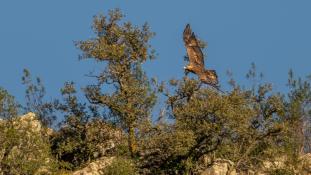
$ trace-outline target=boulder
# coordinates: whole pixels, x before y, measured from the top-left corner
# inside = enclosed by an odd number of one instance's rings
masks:
[[[97,140],[98,142],[96,145],[96,150],[98,150],[98,151],[94,153],[96,158],[108,156],[106,155],[111,151],[123,140],[124,140],[124,134],[122,130],[115,128],[100,120],[96,120],[89,122],[86,126],[86,135],[88,140],[92,141]]]
[[[200,173],[202,175],[237,175],[236,171],[233,168],[234,163],[232,161],[224,159],[215,159],[213,165],[207,168]]]
[[[111,164],[115,158],[116,157],[102,157],[100,159],[90,163],[87,166],[80,170],[78,170],[72,173],[72,175],[103,175],[103,172],[104,168],[110,165],[112,165]]]

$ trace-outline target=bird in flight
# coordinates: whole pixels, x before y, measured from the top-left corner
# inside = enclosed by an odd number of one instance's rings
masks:
[[[189,60],[189,64],[188,65],[184,67],[186,73],[191,72],[195,74],[199,77],[200,81],[211,86],[216,87],[218,86],[218,78],[215,70],[206,70],[204,64],[204,56],[200,47],[199,42],[196,38],[196,37],[189,24],[187,24],[185,29],[184,30],[183,34],[183,38]]]

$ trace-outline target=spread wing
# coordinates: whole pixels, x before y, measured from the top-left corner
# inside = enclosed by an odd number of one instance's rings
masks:
[[[189,24],[187,24],[185,29],[184,30],[183,34],[183,38],[189,59],[190,65],[197,66],[204,68],[204,57],[201,48],[199,47],[199,43],[191,29]]]

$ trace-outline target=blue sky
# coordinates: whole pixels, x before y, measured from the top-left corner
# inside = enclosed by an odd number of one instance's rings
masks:
[[[182,78],[183,72],[185,50],[182,40],[182,32],[186,24],[190,23],[194,32],[200,38],[208,42],[206,65],[207,69],[217,69],[221,84],[225,89],[227,80],[226,71],[231,69],[236,80],[242,84],[245,84],[245,75],[252,62],[256,63],[258,70],[263,72],[267,81],[272,82],[276,90],[284,91],[287,80],[287,72],[291,67],[298,76],[303,77],[310,74],[311,56],[311,24],[310,20],[311,14],[311,1],[305,0],[294,1],[290,0],[201,0],[190,1],[182,0],[175,1],[161,0],[148,1],[144,0],[94,0],[90,1],[82,0],[55,0],[51,1],[35,0],[20,1],[14,0],[0,0],[0,76],[0,85],[8,90],[20,100],[23,99],[24,89],[21,84],[22,68],[28,68],[33,74],[41,77],[46,86],[49,99],[59,95],[59,90],[65,81],[73,81],[77,83],[78,87],[82,87],[93,80],[84,76],[88,72],[98,68],[94,62],[88,61],[78,61],[79,52],[75,47],[72,41],[83,40],[94,36],[91,29],[92,17],[100,12],[104,13],[113,8],[120,8],[126,16],[126,20],[131,21],[135,24],[140,25],[147,21],[156,35],[151,43],[158,53],[158,58],[145,66],[148,75],[156,77],[160,80],[167,80],[173,78]]]

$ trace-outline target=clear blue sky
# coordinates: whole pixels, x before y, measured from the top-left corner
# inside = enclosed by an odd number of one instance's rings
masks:
[[[23,99],[24,89],[21,84],[22,68],[29,68],[33,75],[41,76],[47,88],[48,97],[58,96],[59,90],[65,81],[75,81],[80,88],[92,80],[83,75],[96,68],[94,62],[78,61],[79,51],[75,48],[73,41],[86,39],[92,37],[91,24],[93,16],[101,12],[105,13],[111,8],[120,8],[126,15],[126,20],[130,20],[135,24],[140,25],[147,21],[156,35],[152,43],[158,54],[157,60],[147,64],[146,68],[149,75],[158,77],[159,81],[182,77],[184,63],[183,58],[185,51],[181,36],[185,23],[190,23],[198,37],[208,42],[206,68],[217,70],[222,86],[226,84],[226,70],[231,70],[237,80],[243,84],[245,80],[245,75],[250,66],[251,62],[255,62],[259,71],[264,72],[267,81],[273,82],[276,89],[283,91],[287,80],[287,72],[291,67],[298,75],[303,77],[311,73],[311,0],[262,0],[258,1],[250,0],[169,0],[122,0],[55,0],[51,1],[43,0],[0,0],[0,7],[0,77],[0,85],[8,90],[19,99]]]

